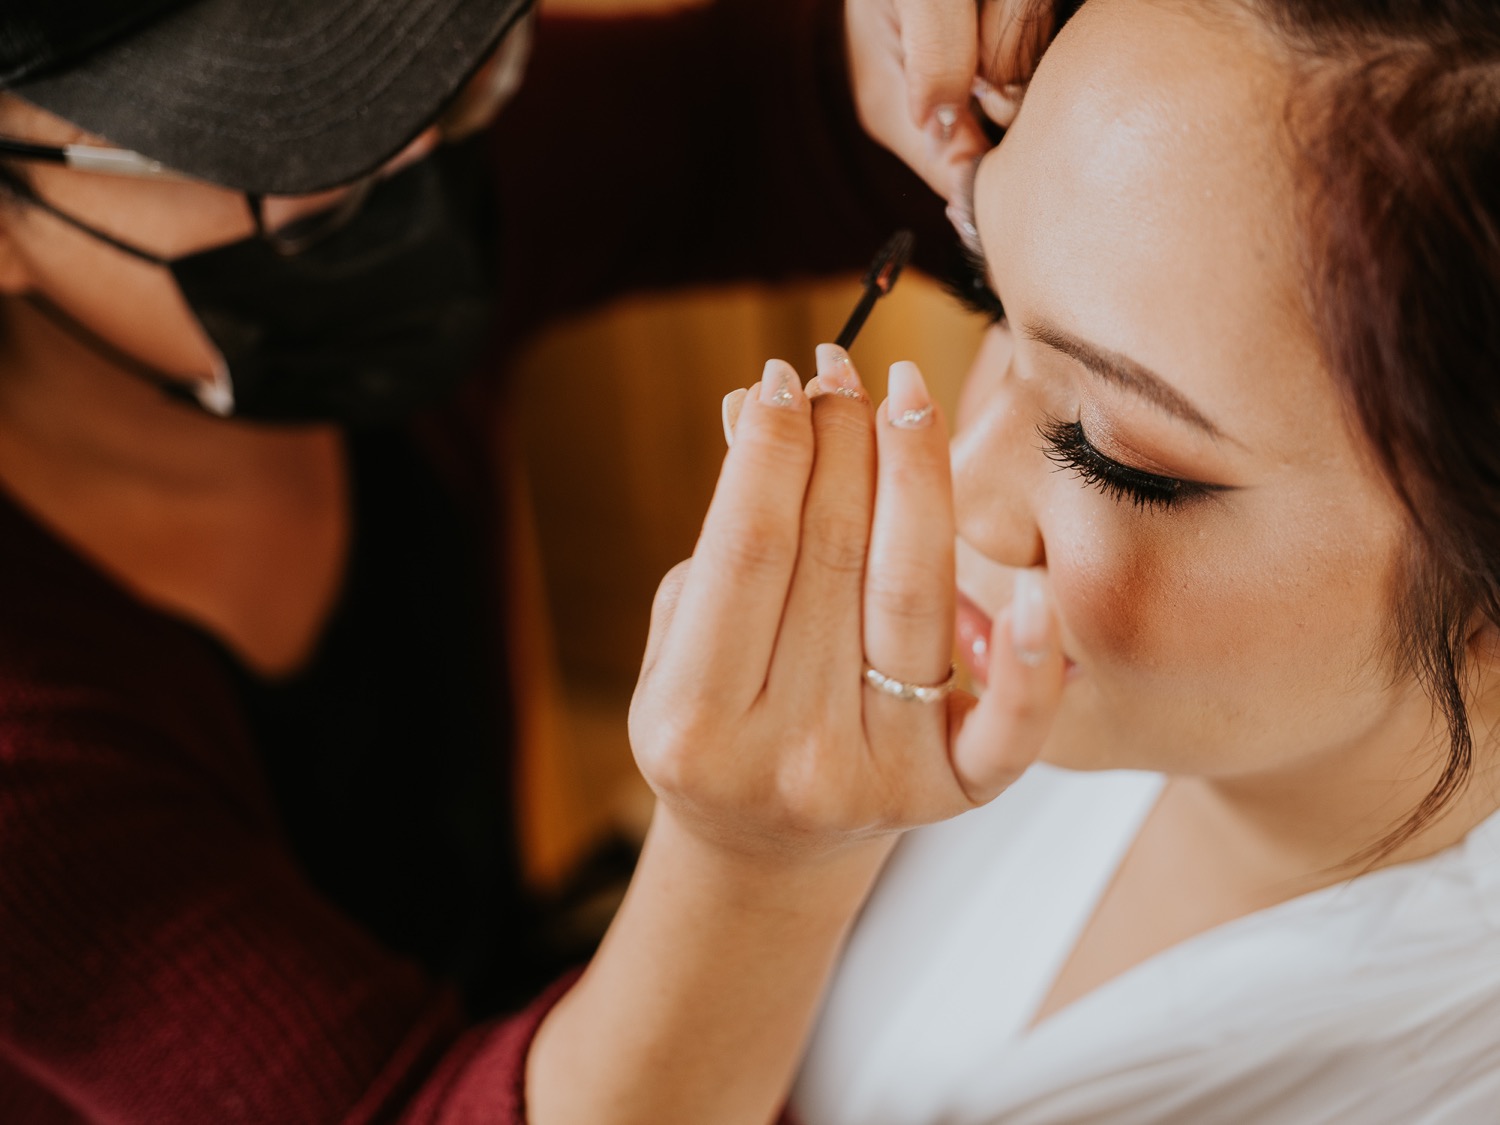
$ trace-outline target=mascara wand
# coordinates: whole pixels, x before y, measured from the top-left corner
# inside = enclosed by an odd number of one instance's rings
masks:
[[[835,341],[838,346],[845,349],[851,346],[871,312],[877,300],[890,292],[912,252],[915,240],[911,230],[900,230],[893,235],[876,255],[863,279],[864,292]]]

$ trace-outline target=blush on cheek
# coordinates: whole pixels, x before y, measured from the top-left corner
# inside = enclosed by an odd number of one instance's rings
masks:
[[[1161,660],[1164,626],[1175,610],[1168,592],[1170,581],[1159,552],[1131,537],[1121,537],[1102,527],[1090,525],[1085,528],[1089,533],[1070,543],[1048,542],[1050,579],[1064,623],[1078,650],[1068,654],[1080,663],[1085,672],[1107,673],[1107,669],[1157,664]]]
[[[1066,628],[1078,651],[1069,653],[1106,693],[1133,696],[1156,680],[1154,691],[1195,696],[1202,702],[1225,690],[1224,676],[1243,670],[1244,661],[1264,658],[1265,592],[1243,569],[1244,559],[1233,552],[1221,553],[1195,536],[1164,535],[1118,523],[1112,517],[1074,523],[1087,532],[1067,543],[1048,543],[1050,576]]]

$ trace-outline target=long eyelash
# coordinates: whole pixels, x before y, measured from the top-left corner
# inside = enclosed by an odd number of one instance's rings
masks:
[[[1068,422],[1052,419],[1038,428],[1045,445],[1044,454],[1061,468],[1070,470],[1086,483],[1116,501],[1126,501],[1141,510],[1170,509],[1183,502],[1222,490],[1221,486],[1211,485],[1150,473],[1123,465],[1103,455],[1088,440],[1079,422]]]
[[[966,308],[985,317],[992,323],[998,323],[1005,318],[1005,311],[1001,300],[991,287],[987,279],[985,265],[977,253],[967,245],[962,245],[963,266],[959,272],[946,278],[943,286]]]

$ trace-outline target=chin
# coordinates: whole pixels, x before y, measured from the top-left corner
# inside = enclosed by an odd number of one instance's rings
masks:
[[[1083,772],[1100,771],[1114,769],[1143,768],[1115,760],[1101,747],[1085,747],[1062,745],[1050,738],[1037,760],[1057,768]]]
[[[1071,707],[1079,702],[1071,691],[1064,696],[1063,707],[1037,760],[1059,768],[1080,771],[1098,771],[1120,769],[1145,770],[1161,769],[1162,763],[1143,760],[1142,754],[1130,754],[1130,741],[1108,733],[1119,730],[1119,724],[1105,721],[1079,721],[1078,712]]]

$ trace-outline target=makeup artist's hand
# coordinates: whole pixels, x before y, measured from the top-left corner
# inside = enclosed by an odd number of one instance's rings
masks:
[[[845,0],[847,49],[855,100],[862,124],[872,136],[904,160],[943,198],[953,200],[974,159],[990,147],[975,117],[976,109],[1000,125],[1008,125],[1019,103],[1019,91],[1030,76],[1053,31],[1054,0],[958,0]]]
[[[694,557],[670,574],[658,595],[645,662],[631,710],[631,740],[638,761],[667,813],[690,832],[736,854],[801,860],[962,812],[994,797],[1035,760],[1063,690],[1063,664],[1055,615],[1040,583],[1019,582],[1017,605],[996,619],[989,682],[980,700],[958,691],[937,702],[901,701],[864,683],[864,661],[901,682],[938,685],[949,676],[954,624],[954,522],[945,425],[914,364],[896,364],[891,371],[889,400],[876,412],[843,351],[823,345],[810,400],[789,365],[772,360],[740,406],[731,446]]]

